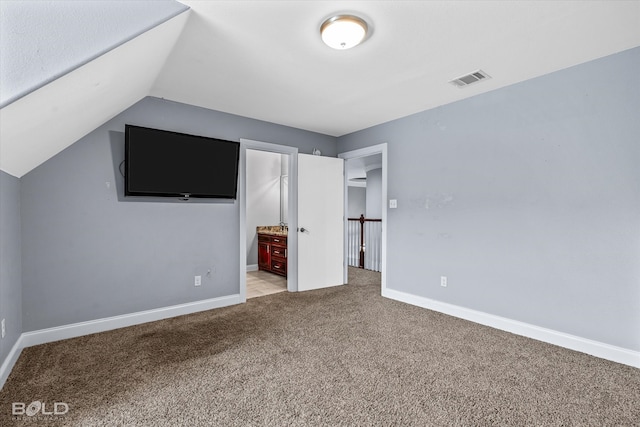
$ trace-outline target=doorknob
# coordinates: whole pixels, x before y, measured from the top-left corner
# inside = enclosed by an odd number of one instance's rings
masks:
[[[300,230],[299,231],[303,233],[309,231],[303,227],[298,229]]]

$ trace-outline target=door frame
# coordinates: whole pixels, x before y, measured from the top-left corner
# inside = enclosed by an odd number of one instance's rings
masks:
[[[238,180],[238,195],[240,215],[240,260],[239,264],[240,302],[245,304],[246,300],[247,249],[246,238],[246,154],[248,149],[253,150],[284,154],[289,156],[288,173],[288,207],[287,216],[289,232],[287,239],[287,291],[296,293],[298,289],[298,235],[297,231],[298,223],[298,158],[298,148],[294,147],[240,138],[240,150]]]
[[[348,160],[380,154],[382,155],[382,192],[381,196],[382,210],[382,232],[381,263],[382,267],[381,278],[381,292],[383,295],[386,290],[387,264],[387,165],[387,142],[338,154],[338,157],[344,159],[346,163]],[[348,254],[348,178],[345,172],[344,181],[344,244],[344,253]],[[348,262],[346,254],[344,260],[344,283],[348,284]],[[347,165],[345,163],[345,171]]]

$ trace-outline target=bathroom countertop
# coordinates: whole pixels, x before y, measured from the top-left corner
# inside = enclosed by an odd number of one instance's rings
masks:
[[[264,234],[278,236],[287,236],[288,232],[288,228],[286,227],[283,228],[279,226],[257,226],[255,231],[259,234]]]

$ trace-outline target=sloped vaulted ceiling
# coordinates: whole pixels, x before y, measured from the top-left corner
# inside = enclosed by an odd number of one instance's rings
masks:
[[[99,1],[84,2],[78,1],[3,2],[1,26],[2,46],[2,71],[0,123],[0,169],[15,176],[20,177],[147,95],[182,30],[188,15],[186,6],[173,1],[147,1],[125,2]]]
[[[0,123],[0,169],[20,177],[145,96],[149,95],[335,136],[345,134],[629,49],[640,46],[640,0],[546,1],[433,0],[427,1],[302,1],[90,0],[20,1],[0,0],[3,21],[7,4],[17,5],[18,13],[11,18],[26,21],[12,26],[0,21],[2,65],[26,66],[28,73],[2,71]],[[336,51],[322,44],[318,33],[323,20],[336,13],[354,12],[368,21],[372,32],[363,44],[347,51]],[[492,78],[461,89],[447,82],[479,68]],[[67,57],[78,50],[83,63],[49,68],[50,58]],[[39,33],[30,47],[16,49],[6,40],[20,40],[33,30]],[[5,56],[13,48],[17,53],[12,59]],[[35,69],[36,82],[27,79]],[[103,45],[91,39],[97,34]]]

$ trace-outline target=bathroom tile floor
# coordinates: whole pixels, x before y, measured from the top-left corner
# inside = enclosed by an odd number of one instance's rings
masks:
[[[285,291],[287,290],[287,279],[278,275],[264,271],[253,271],[247,272],[246,283],[246,295],[247,299],[263,296]]]

